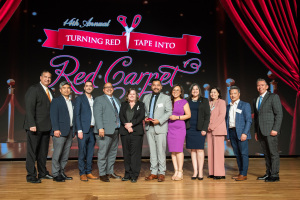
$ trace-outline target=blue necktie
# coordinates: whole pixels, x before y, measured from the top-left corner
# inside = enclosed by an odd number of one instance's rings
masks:
[[[154,108],[154,106],[156,95],[153,95],[150,107],[150,111],[149,118],[153,118]]]
[[[111,101],[115,110],[115,115],[117,122],[116,120],[117,128],[121,127],[120,126],[119,117],[118,110],[114,101],[112,97],[111,96]]]
[[[262,100],[262,96],[260,96],[258,104],[258,106],[257,110],[259,110],[261,105]]]

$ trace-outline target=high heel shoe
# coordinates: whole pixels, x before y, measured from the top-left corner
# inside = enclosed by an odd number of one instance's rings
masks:
[[[178,173],[178,170],[175,170],[175,172],[171,179],[174,180],[175,180],[176,177]]]
[[[191,180],[196,180],[198,176],[198,173],[195,177],[193,176],[192,175]]]
[[[177,171],[182,173],[181,176],[179,176],[177,175],[174,180],[177,181],[183,180],[183,170],[179,170]]]

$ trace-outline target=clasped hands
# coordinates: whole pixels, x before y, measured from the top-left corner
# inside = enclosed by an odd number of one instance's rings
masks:
[[[130,134],[131,133],[133,132],[132,123],[125,123],[125,126],[124,126]]]

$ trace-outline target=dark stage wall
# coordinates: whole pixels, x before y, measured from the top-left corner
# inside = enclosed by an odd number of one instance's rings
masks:
[[[13,79],[15,83],[14,96],[15,100],[14,113],[14,131],[9,130],[8,125],[11,120],[8,108],[0,110],[0,158],[24,158],[26,154],[26,134],[22,127],[24,118],[24,96],[27,89],[33,84],[39,82],[40,73],[44,68],[52,72],[52,83],[51,88],[59,95],[58,85],[61,81],[66,80],[71,81],[73,90],[72,99],[82,92],[84,80],[92,80],[96,88],[93,93],[94,97],[104,94],[101,89],[106,81],[112,82],[116,88],[115,95],[123,100],[123,93],[130,87],[136,87],[142,97],[151,90],[148,83],[152,77],[164,78],[162,91],[168,94],[173,84],[182,84],[187,94],[190,85],[195,82],[204,87],[208,85],[221,87],[223,99],[228,100],[227,91],[228,84],[233,83],[241,88],[241,100],[252,103],[253,98],[257,97],[256,84],[257,78],[263,78],[269,82],[273,80],[267,75],[269,71],[252,52],[240,36],[218,0],[177,1],[166,0],[152,1],[130,0],[105,0],[101,1],[89,0],[79,2],[67,0],[62,1],[54,0],[49,1],[23,0],[10,20],[0,33],[0,64],[1,68],[0,79],[0,109],[5,103],[8,93],[7,79]],[[293,117],[284,109],[284,118],[279,143],[279,150],[281,155],[288,155]],[[294,109],[296,92],[279,80],[275,80],[277,84],[277,93]],[[130,28],[134,17],[141,14],[141,21],[130,35],[129,51],[126,45],[125,29],[117,20],[118,16],[122,15],[127,17],[127,23]],[[260,145],[252,139],[249,144],[249,155],[260,155]],[[143,156],[149,156],[148,144],[145,136]],[[229,142],[226,146],[226,155],[233,155]],[[86,41],[82,38],[72,42],[78,35],[86,37]],[[77,143],[75,138],[72,149],[76,149]],[[207,92],[202,88],[203,95],[208,96]],[[189,155],[189,151],[185,151],[185,155]],[[254,139],[253,127],[251,131]],[[120,150],[118,156],[122,156]],[[50,156],[52,150],[50,145]]]

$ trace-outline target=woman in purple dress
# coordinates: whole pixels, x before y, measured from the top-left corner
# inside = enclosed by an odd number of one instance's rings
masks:
[[[172,175],[172,180],[183,180],[183,169],[182,171],[184,159],[183,149],[186,132],[185,120],[191,118],[191,113],[189,105],[187,101],[183,97],[184,91],[182,86],[178,85],[174,85],[171,91],[171,96],[173,112],[169,119],[168,128],[168,133],[167,138],[169,150],[171,153],[172,160],[175,172],[173,176]]]

